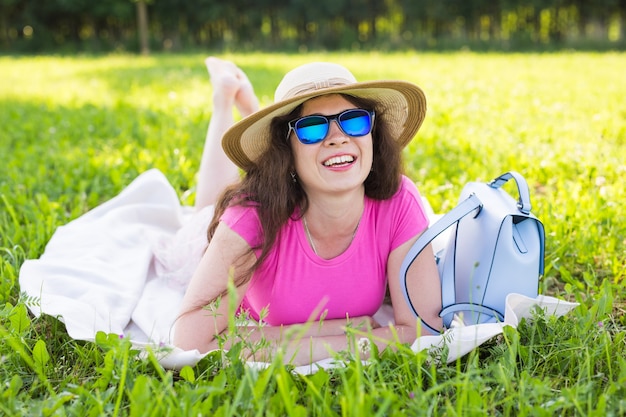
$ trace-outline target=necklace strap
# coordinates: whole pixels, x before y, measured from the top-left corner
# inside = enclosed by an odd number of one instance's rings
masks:
[[[303,219],[303,223],[308,241],[315,254],[319,256],[319,255],[316,248],[311,234],[308,225],[305,215],[301,218]]]

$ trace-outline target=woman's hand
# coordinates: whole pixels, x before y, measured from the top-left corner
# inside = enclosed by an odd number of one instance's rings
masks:
[[[279,326],[269,326],[252,324],[238,328],[234,338],[230,339],[225,345],[231,346],[238,341],[245,340],[244,346],[246,346],[242,353],[243,359],[255,361],[271,362],[277,351],[281,350],[284,362],[296,365],[303,365],[331,357],[338,352],[352,349],[351,342],[355,338],[370,336],[375,336],[376,329],[381,329],[379,324],[370,316],[360,316],[354,318],[322,320],[308,323]],[[383,342],[382,349],[387,345]]]

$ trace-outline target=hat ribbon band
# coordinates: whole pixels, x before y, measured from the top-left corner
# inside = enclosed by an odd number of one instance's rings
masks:
[[[355,82],[344,78],[329,78],[331,79],[326,79],[310,82],[296,86],[287,92],[282,99],[283,100],[287,99],[310,92],[321,90],[338,86],[348,85]]]

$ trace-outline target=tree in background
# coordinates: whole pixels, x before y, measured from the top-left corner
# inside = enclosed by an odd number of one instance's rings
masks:
[[[142,55],[148,55],[150,51],[149,44],[149,36],[148,19],[147,4],[145,0],[136,0],[137,22],[137,29],[139,37],[140,47],[140,51]]]

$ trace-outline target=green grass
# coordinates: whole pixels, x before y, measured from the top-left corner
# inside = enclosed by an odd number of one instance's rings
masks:
[[[0,317],[0,415],[131,415],[339,415],[626,415],[626,358],[624,277],[626,269],[626,194],[623,180],[626,170],[626,54],[425,54],[408,54],[292,55],[247,54],[230,56],[248,72],[264,105],[268,103],[283,72],[305,61],[327,59],[346,64],[359,79],[398,78],[414,81],[425,90],[430,105],[424,127],[406,151],[407,171],[439,212],[452,208],[465,181],[490,179],[507,170],[518,170],[529,180],[534,212],[546,225],[546,274],[541,283],[541,292],[581,302],[581,306],[563,318],[541,318],[525,323],[450,365],[435,365],[425,353],[415,354],[405,347],[376,355],[368,366],[350,359],[345,367],[306,376],[295,375],[277,361],[264,371],[247,368],[234,356],[210,355],[195,367],[176,373],[159,368],[153,356],[139,359],[126,340],[101,334],[95,343],[70,340],[62,324],[50,317],[32,319],[26,311],[17,280],[22,261],[40,256],[54,229],[114,196],[139,173],[155,166],[163,171],[187,204],[193,202],[196,171],[210,111],[210,84],[200,55],[78,57],[72,58],[44,57],[0,58]]]

